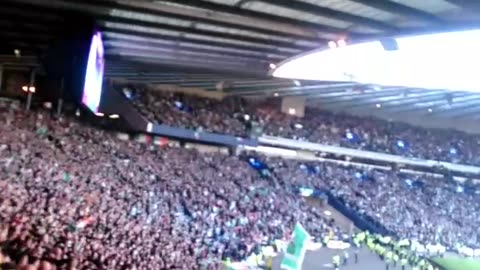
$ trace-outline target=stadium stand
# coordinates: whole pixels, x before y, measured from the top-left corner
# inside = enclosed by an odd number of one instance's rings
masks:
[[[280,176],[283,182],[298,186],[329,190],[349,208],[368,219],[384,226],[389,231],[400,238],[415,239],[422,243],[439,243],[453,249],[458,242],[468,246],[478,247],[480,236],[476,228],[470,224],[480,224],[480,219],[476,215],[479,205],[478,201],[479,195],[457,191],[458,184],[443,178],[439,179],[424,175],[417,175],[372,169],[361,169],[357,167],[345,167],[329,163],[312,163],[274,158],[269,158],[264,162],[269,165],[274,174]]]
[[[0,255],[0,270],[180,270],[257,269],[279,270],[285,260],[295,265],[287,270],[382,270],[479,270],[478,263],[442,258],[449,252],[480,258],[480,173],[478,113],[480,97],[474,69],[467,62],[478,62],[475,46],[477,31],[465,40],[459,36],[421,48],[410,61],[393,53],[407,52],[399,37],[472,29],[480,25],[479,1],[316,0],[163,0],[159,1],[67,0],[2,0],[0,4],[0,95],[22,99],[21,103],[0,99]],[[306,53],[330,49],[340,52],[346,47],[375,39],[380,56],[383,49],[398,57],[381,57],[381,66],[407,69],[407,63],[418,68],[421,84],[414,83],[400,72],[393,72],[394,84],[350,72],[347,66],[377,62],[365,52],[362,62],[350,57],[333,61],[334,65],[314,61],[331,71],[341,68],[337,77],[313,80],[312,76],[279,76],[285,63]],[[401,120],[431,127],[452,127],[478,133],[474,135],[450,129],[431,129],[354,114]],[[388,79],[390,71],[367,67],[358,69]],[[253,262],[249,267],[232,267],[232,262]],[[50,111],[38,108],[38,102],[48,101]],[[424,51],[432,52],[432,58],[419,59]],[[399,65],[388,64],[387,58],[402,60]],[[458,74],[462,78],[456,86],[454,82]]]
[[[177,93],[160,93],[139,88],[136,92],[138,97],[132,103],[151,121],[158,123],[219,133],[225,133],[238,136],[248,136],[252,131],[252,126],[258,123],[263,130],[263,134],[306,141],[405,156],[410,157],[474,165],[479,165],[480,163],[475,153],[480,149],[477,136],[454,130],[428,129],[395,122],[390,122],[374,118],[360,117],[308,108],[304,118],[299,118],[279,113],[271,103],[252,104],[238,98],[228,98],[222,101],[204,98],[188,96]]]
[[[300,222],[318,241],[327,235],[342,240],[346,234],[317,208],[307,204],[297,190],[302,187],[328,191],[348,209],[357,213],[358,218],[366,219],[382,226],[400,238],[415,239],[423,243],[439,243],[453,249],[459,243],[476,248],[480,235],[473,224],[479,224],[478,209],[478,195],[458,191],[455,182],[430,177],[317,162],[304,162],[264,156],[233,156],[217,153],[200,153],[195,150],[171,147],[156,148],[131,141],[120,140],[108,132],[83,125],[73,118],[65,116],[54,120],[46,111],[26,112],[17,108],[8,102],[3,102],[1,113],[7,124],[1,126],[0,155],[2,166],[0,212],[1,228],[0,241],[4,247],[4,260],[21,265],[43,265],[41,269],[149,269],[177,268],[182,269],[221,269],[220,259],[241,260],[264,244],[268,244],[278,239],[287,239],[295,223]]]
[[[82,269],[195,269],[219,269],[219,259],[227,257],[239,260],[263,243],[289,235],[295,222],[300,222],[319,238],[330,228],[340,231],[315,209],[305,204],[299,196],[262,178],[244,162],[236,157],[219,154],[204,154],[180,148],[152,149],[142,144],[119,140],[104,131],[84,126],[67,117],[54,120],[45,112],[28,113],[3,104],[2,117],[7,121],[1,127],[1,184],[2,196],[0,200],[1,242],[8,259],[22,265],[45,265],[43,269]]]

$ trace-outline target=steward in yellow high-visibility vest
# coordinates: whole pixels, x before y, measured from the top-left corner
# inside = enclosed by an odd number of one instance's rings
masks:
[[[386,251],[385,258],[386,266],[386,270],[389,270],[389,266],[391,262],[393,255],[394,254],[390,251],[388,251],[387,253]]]
[[[393,256],[392,260],[393,258],[393,263],[394,267],[396,267],[399,260],[399,255],[395,253],[394,252]]]
[[[258,254],[256,257],[256,262],[258,266],[262,265],[263,264],[262,260],[263,262],[263,258],[262,254]]]
[[[334,268],[338,268],[340,265],[340,261],[341,259],[339,255],[334,255],[336,256],[333,256],[332,260],[334,267]]]
[[[323,237],[323,242],[326,246],[327,245],[330,239],[331,238],[327,235]]]
[[[385,258],[387,262],[391,262],[393,258],[393,252],[389,251],[387,253],[386,251]]]
[[[383,238],[384,243],[387,245],[389,245],[390,244],[392,240],[391,237],[387,236]]]
[[[267,257],[266,257],[265,261],[265,265],[266,269],[271,270],[273,266],[273,257],[269,256]]]
[[[385,254],[386,250],[384,247],[378,244],[376,246],[376,250],[378,255],[383,258]]]
[[[399,241],[399,245],[403,247],[411,246],[410,245],[410,241],[407,239],[403,239]]]
[[[368,247],[370,251],[374,251],[375,247],[375,244],[372,242],[374,241],[370,242],[367,242],[367,247]]]
[[[401,269],[404,270],[405,270],[405,266],[408,264],[408,260],[405,258],[404,258],[400,260]]]
[[[361,243],[365,241],[366,237],[366,236],[365,232],[359,232],[361,233],[357,234],[357,237],[360,242]]]
[[[374,239],[372,237],[368,236],[367,236],[365,240],[365,242],[368,246],[369,243],[374,243]]]
[[[390,244],[391,240],[391,238],[387,236],[383,237],[379,237],[379,241],[383,244],[386,245]]]

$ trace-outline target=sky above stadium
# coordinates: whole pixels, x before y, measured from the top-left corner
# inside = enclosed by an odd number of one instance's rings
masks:
[[[367,84],[373,84],[385,86],[400,86],[414,88],[457,90],[480,92],[480,30],[465,31],[395,38],[398,46],[397,50],[388,51],[384,49],[380,41],[375,41],[344,46],[339,46],[325,50],[317,50],[288,60],[280,64],[273,72],[274,77],[293,79],[328,81],[350,81]]]

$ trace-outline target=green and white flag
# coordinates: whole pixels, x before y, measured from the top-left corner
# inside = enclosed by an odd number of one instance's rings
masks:
[[[310,236],[306,230],[305,230],[301,224],[297,223],[295,226],[292,236],[292,239],[288,245],[283,259],[281,263],[281,269],[292,270],[301,270],[305,254],[308,244],[310,241]]]

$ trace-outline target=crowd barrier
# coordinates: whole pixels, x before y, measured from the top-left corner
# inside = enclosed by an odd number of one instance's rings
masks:
[[[253,139],[238,137],[227,135],[193,130],[189,129],[172,127],[166,125],[149,123],[147,126],[146,132],[152,134],[160,136],[172,137],[183,140],[189,141],[193,141],[201,143],[219,145],[231,147],[237,147],[241,145],[246,146],[255,147],[258,145],[257,140]]]
[[[452,163],[432,160],[427,160],[400,156],[396,155],[360,150],[347,148],[343,147],[326,145],[277,137],[271,136],[263,136],[258,138],[259,145],[266,145],[296,149],[327,153],[372,160],[375,161],[380,161],[397,164],[402,164],[430,168],[444,168],[450,171],[471,174],[480,175],[480,167]]]

